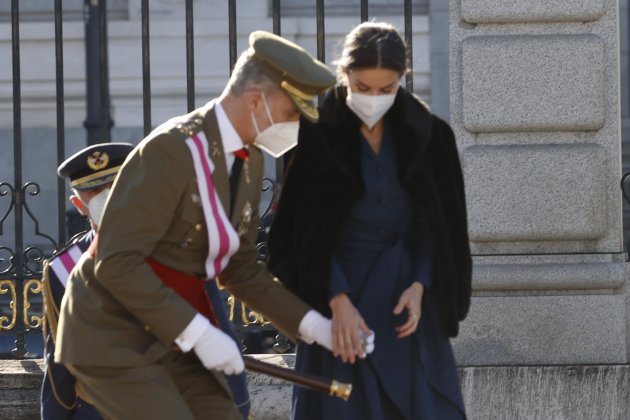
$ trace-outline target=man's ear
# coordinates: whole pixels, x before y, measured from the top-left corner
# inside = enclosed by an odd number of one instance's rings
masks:
[[[262,91],[258,89],[251,89],[244,92],[245,100],[245,104],[249,112],[259,111],[259,108],[264,107],[262,96]]]
[[[69,198],[72,204],[82,216],[88,216],[88,211],[83,202],[75,195],[71,195]]]

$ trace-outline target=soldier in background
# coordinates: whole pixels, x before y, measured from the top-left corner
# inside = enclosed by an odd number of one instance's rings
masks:
[[[43,420],[78,419],[98,419],[102,418],[95,408],[77,396],[75,390],[75,379],[63,365],[54,362],[53,357],[55,346],[58,314],[68,277],[83,252],[87,250],[99,226],[104,206],[113,182],[123,162],[134,146],[127,143],[102,143],[85,148],[67,159],[58,167],[58,176],[69,180],[73,192],[69,198],[72,204],[82,216],[88,217],[91,229],[76,235],[61,249],[56,252],[50,259],[44,262],[43,276],[45,308],[44,329],[44,346],[45,370],[41,393],[41,416]]]

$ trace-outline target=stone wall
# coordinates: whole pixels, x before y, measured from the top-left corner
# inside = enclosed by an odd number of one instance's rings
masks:
[[[623,249],[620,179],[620,107],[618,7],[616,0],[507,2],[496,0],[462,0],[450,2],[450,50],[451,122],[459,143],[466,184],[470,236],[475,261],[472,310],[454,346],[460,363],[468,365],[506,365],[628,363],[628,266]]]
[[[583,419],[616,420],[627,419],[630,412],[630,366],[595,366],[527,367],[462,367],[459,372],[465,402],[470,420],[514,420],[545,419],[567,420]],[[4,360],[0,362],[0,419],[37,419],[39,410],[39,389],[43,376],[43,364],[40,360],[10,361]],[[289,419],[291,387],[287,382],[250,372],[248,377],[253,417],[258,420],[268,420]],[[293,367],[295,355],[258,355],[258,359],[284,367]]]

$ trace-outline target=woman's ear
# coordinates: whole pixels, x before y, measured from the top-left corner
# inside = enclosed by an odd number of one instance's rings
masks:
[[[72,194],[69,198],[72,204],[82,216],[88,216],[88,211],[85,205],[81,199],[77,196]]]

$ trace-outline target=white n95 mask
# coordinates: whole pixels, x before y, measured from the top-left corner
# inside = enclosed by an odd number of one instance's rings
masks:
[[[255,139],[255,145],[275,158],[279,157],[297,145],[299,126],[298,120],[293,122],[277,123],[273,124],[261,132],[259,132]]]
[[[346,101],[347,106],[365,123],[369,129],[372,129],[391,107],[395,100],[396,94],[374,95],[370,95],[355,93],[348,88],[348,91]]]
[[[91,198],[87,206],[89,213],[89,217],[92,221],[92,222],[98,226],[100,226],[105,205],[107,199],[111,188],[106,188]]]
[[[257,124],[253,113],[251,113],[251,118],[257,133],[256,137],[253,144],[273,157],[278,158],[297,145],[299,128],[299,121],[286,122],[280,123],[274,123],[265,98],[264,93],[262,96],[266,112],[271,125],[261,132]]]

